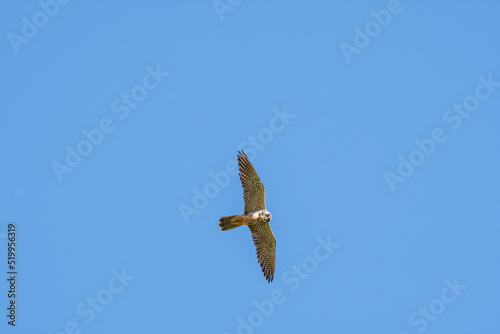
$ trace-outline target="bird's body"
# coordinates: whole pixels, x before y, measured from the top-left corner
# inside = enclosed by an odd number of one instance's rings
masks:
[[[242,150],[238,155],[239,174],[242,185],[245,208],[244,214],[221,217],[219,220],[220,229],[223,231],[232,229],[242,225],[248,225],[256,248],[258,260],[262,268],[264,275],[269,282],[273,281],[275,266],[276,240],[269,224],[272,217],[271,213],[265,208],[265,191],[261,181],[250,161]]]

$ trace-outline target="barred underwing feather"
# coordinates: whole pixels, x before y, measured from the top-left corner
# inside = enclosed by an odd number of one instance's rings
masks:
[[[243,194],[245,206],[244,213],[252,212],[258,210],[265,209],[265,190],[263,185],[259,177],[250,161],[246,155],[243,151],[239,151],[238,158],[239,171],[239,175],[243,190]]]
[[[268,282],[272,282],[274,277],[275,266],[276,248],[276,240],[274,235],[268,222],[264,223],[249,225],[249,227],[256,250],[258,261],[266,278]]]

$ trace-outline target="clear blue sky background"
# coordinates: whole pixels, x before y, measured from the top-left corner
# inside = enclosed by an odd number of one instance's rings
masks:
[[[115,1],[105,3],[74,1],[44,9],[37,1],[5,2],[0,5],[1,91],[0,156],[2,161],[0,243],[0,327],[2,333],[155,333],[492,333],[500,331],[499,245],[500,95],[500,5],[497,1],[436,3],[431,1],[373,1],[369,3],[286,1],[264,2],[223,0],[227,7],[218,14],[212,2],[167,2]],[[273,284],[264,281],[247,227],[221,233],[217,225],[220,216],[243,212],[242,192],[237,176],[223,177],[241,147],[249,154],[267,190],[267,208],[273,213],[272,227],[277,239],[277,265]],[[17,327],[7,326],[6,236],[9,221],[17,224]],[[331,255],[317,240],[336,243]],[[465,103],[471,111],[459,111],[452,106]],[[70,150],[85,153],[79,162]],[[416,140],[421,142],[428,154],[420,153]],[[258,150],[248,139],[255,136]],[[91,133],[94,145],[83,134]],[[158,70],[155,80],[149,73]],[[212,179],[218,173],[219,185]]]

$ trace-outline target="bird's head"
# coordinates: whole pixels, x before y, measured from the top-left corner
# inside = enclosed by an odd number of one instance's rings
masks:
[[[264,213],[264,219],[269,222],[269,220],[270,222],[272,218],[272,214],[268,211],[266,210]]]

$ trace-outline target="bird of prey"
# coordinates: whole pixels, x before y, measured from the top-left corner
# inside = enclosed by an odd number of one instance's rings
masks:
[[[262,269],[263,274],[269,283],[273,281],[275,268],[276,240],[269,223],[272,218],[271,213],[266,209],[265,202],[265,192],[264,187],[251,162],[243,151],[238,151],[239,177],[243,188],[244,206],[244,214],[221,217],[219,220],[219,224],[221,231],[229,230],[242,225],[248,225],[256,250],[258,261]]]

